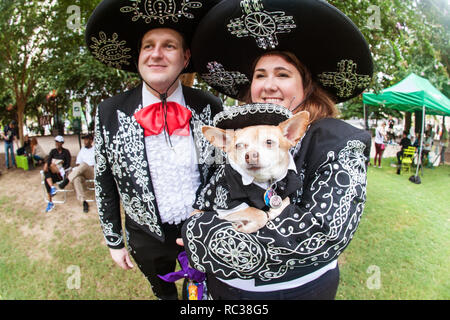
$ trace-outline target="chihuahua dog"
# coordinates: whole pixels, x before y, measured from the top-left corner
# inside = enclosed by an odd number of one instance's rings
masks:
[[[275,181],[279,181],[287,175],[290,158],[289,149],[295,146],[303,136],[309,123],[309,114],[306,110],[298,113],[276,126],[268,125],[257,125],[235,130],[226,130],[210,126],[204,126],[201,131],[209,142],[226,153],[229,161],[236,165],[247,175],[252,176],[255,184],[269,186]],[[278,203],[270,208],[267,212],[253,207],[248,206],[241,210],[220,217],[232,222],[235,229],[245,233],[255,232],[266,225],[268,221],[276,218],[290,202],[289,196],[282,200],[278,197]]]

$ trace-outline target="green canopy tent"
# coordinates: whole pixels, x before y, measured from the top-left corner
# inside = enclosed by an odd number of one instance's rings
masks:
[[[423,139],[425,119],[425,114],[450,116],[450,100],[432,85],[428,80],[412,73],[404,79],[391,87],[382,90],[379,94],[371,93],[363,93],[363,103],[368,105],[379,106],[398,110],[408,112],[422,111],[423,117],[421,132],[421,136],[419,160],[419,164],[416,171],[416,182],[418,179],[418,171],[420,164],[421,155],[423,144]]]

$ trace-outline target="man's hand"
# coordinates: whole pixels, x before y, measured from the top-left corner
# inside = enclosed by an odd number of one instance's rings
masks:
[[[125,247],[121,249],[109,249],[112,258],[122,269],[127,270],[131,269],[134,267],[129,256],[127,249]]]

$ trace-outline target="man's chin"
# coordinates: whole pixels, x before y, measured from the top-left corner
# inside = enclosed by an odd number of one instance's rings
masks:
[[[147,85],[147,89],[151,90],[153,88],[153,89],[158,91],[161,93],[166,92],[175,79],[167,79],[167,77],[151,77],[147,78],[144,78],[146,84],[151,86],[152,88],[148,88],[148,86]],[[176,85],[172,86],[173,87]]]

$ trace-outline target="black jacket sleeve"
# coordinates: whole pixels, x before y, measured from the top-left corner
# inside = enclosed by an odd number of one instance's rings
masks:
[[[236,231],[229,222],[219,219],[214,212],[207,212],[193,216],[185,224],[182,232],[186,250],[192,266],[201,271],[211,273],[221,278],[254,278],[256,282],[286,281],[312,272],[336,259],[348,245],[359,223],[366,197],[366,170],[370,147],[370,136],[365,132],[349,128],[333,119],[317,126],[311,127],[303,140],[299,154],[295,157],[298,173],[303,180],[303,184],[291,198],[291,204],[281,214],[256,233],[246,234]]]
[[[115,180],[112,173],[110,164],[108,160],[108,155],[106,150],[105,143],[108,139],[107,134],[102,128],[102,104],[99,104],[95,120],[95,166],[94,170],[95,174],[95,190],[96,198],[100,221],[105,240],[109,248],[115,249],[119,249],[124,247],[123,235],[120,212],[120,199]]]

